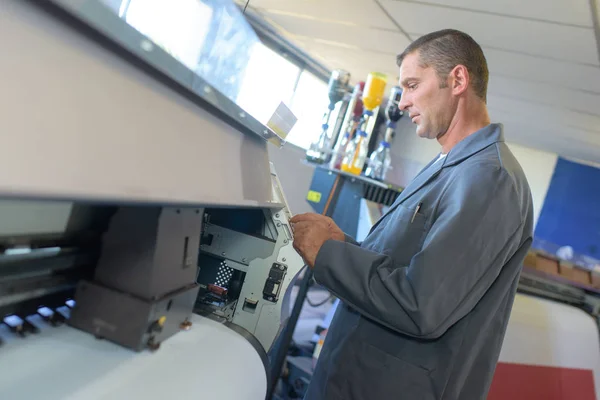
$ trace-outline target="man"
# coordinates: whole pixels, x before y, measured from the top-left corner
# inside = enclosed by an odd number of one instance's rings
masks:
[[[348,237],[328,218],[313,214],[298,215],[292,219],[295,235],[294,246],[314,272],[315,279],[342,300],[330,327],[306,396],[310,400],[392,399],[421,400],[444,399],[476,400],[485,399],[494,373],[514,298],[523,259],[530,246],[532,234],[532,203],[529,186],[518,163],[505,143],[501,125],[491,124],[486,107],[488,68],[481,47],[469,35],[453,30],[444,30],[421,37],[410,45],[398,58],[403,93],[400,106],[417,126],[417,135],[427,139],[438,139],[442,152],[404,190],[386,214],[374,225],[366,239],[360,244]]]

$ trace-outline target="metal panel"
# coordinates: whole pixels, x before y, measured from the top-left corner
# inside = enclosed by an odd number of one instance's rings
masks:
[[[263,215],[256,219],[257,215],[248,215],[244,217],[238,209],[234,217],[241,221],[255,220],[253,224],[233,224],[221,215],[210,212],[212,226],[206,225],[212,233],[212,240],[205,234],[199,264],[200,270],[197,282],[206,288],[208,284],[220,283],[229,290],[227,300],[215,302],[211,295],[204,302],[202,290],[197,304],[196,313],[212,313],[226,318],[233,323],[247,330],[257,338],[265,350],[269,350],[273,344],[282,327],[289,318],[291,292],[297,275],[305,263],[293,247],[293,237],[289,221],[290,211],[286,206],[276,210],[263,210]],[[276,173],[272,166],[273,193],[276,200],[286,204]],[[252,238],[248,237],[270,225],[272,237]],[[231,276],[227,267],[233,268],[234,279],[244,282],[239,286],[230,281],[228,286],[223,283]],[[256,214],[256,210],[242,210],[247,214]],[[246,250],[241,255],[236,247]]]
[[[194,282],[197,273],[196,266],[202,224],[203,210],[189,208],[177,209],[153,207],[122,207],[112,218],[108,232],[104,235],[102,252],[94,277],[95,281],[114,289],[122,291],[147,299],[157,298]]]
[[[267,351],[270,349],[281,327],[287,320],[289,316],[289,298],[296,275],[304,267],[304,262],[293,248],[292,243],[286,229],[289,225],[285,212],[266,211],[276,223],[278,234],[273,253],[264,259],[256,259],[251,261],[249,271],[246,276],[232,322],[247,329],[256,336]],[[275,302],[264,300],[262,292],[273,263],[279,263],[287,266],[287,272],[281,286],[280,298]],[[255,313],[245,311],[242,306],[245,299],[258,300],[258,304]]]
[[[218,257],[225,257],[229,260],[235,261],[242,264],[248,265],[250,260],[257,258],[264,259],[271,255],[275,247],[275,241],[270,241],[250,235],[241,233],[225,228],[210,224],[207,224],[204,230],[204,235],[210,235],[212,238],[211,244],[204,244],[200,246],[200,250]]]
[[[0,196],[173,204],[280,207],[271,202],[271,186],[266,142],[254,135],[246,135],[90,39],[79,34],[31,3],[12,0],[0,2],[0,45],[5,55],[10,55],[0,66],[0,75],[5,76],[0,97],[0,140]]]
[[[87,281],[81,281],[77,288],[75,306],[68,321],[69,325],[94,335],[99,338],[107,339],[123,346],[139,351],[149,348],[154,351],[165,341],[182,330],[181,325],[191,317],[194,302],[198,292],[198,286],[192,285],[157,300],[148,301]]]
[[[254,335],[266,350],[270,349],[282,325],[288,319],[289,309],[289,298],[294,279],[305,264],[293,247],[290,227],[286,210],[264,210],[266,219],[273,220],[276,231],[276,239],[259,238],[214,225],[207,226],[208,231],[213,237],[210,245],[201,245],[202,255],[199,262],[200,270],[197,282],[204,286],[215,283],[228,287],[230,295],[237,290],[227,285],[229,274],[228,267],[245,272],[242,278],[243,284],[239,292],[229,298],[227,303],[221,304],[218,314],[225,316],[234,323],[247,330]],[[285,270],[276,280],[274,294],[264,292],[273,267],[283,265]],[[202,314],[215,311],[212,307],[200,302],[196,311]],[[246,305],[253,304],[252,308]]]
[[[13,201],[0,201],[0,237],[5,236],[16,236],[32,234],[52,234],[65,232],[72,208],[72,203],[62,202],[57,202]]]

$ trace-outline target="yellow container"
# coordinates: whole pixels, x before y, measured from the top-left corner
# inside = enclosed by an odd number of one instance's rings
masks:
[[[366,141],[366,135],[359,133],[353,142],[351,147],[347,150],[347,154],[341,167],[342,171],[348,172],[355,175],[360,175],[362,171],[366,157],[368,149],[368,144]]]
[[[372,111],[381,104],[383,99],[387,82],[387,76],[383,74],[375,72],[373,72],[368,75],[365,85],[362,98],[364,107],[367,110]]]
[[[358,168],[353,166],[343,165],[342,167],[342,171],[350,173],[356,175],[360,175],[362,171],[362,168]]]

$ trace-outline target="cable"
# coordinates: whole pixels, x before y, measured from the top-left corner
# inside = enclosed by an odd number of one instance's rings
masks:
[[[245,12],[250,0],[247,0],[245,5],[243,9],[243,13],[245,13]]]
[[[333,298],[333,295],[331,293],[327,298],[322,301],[318,303],[313,303],[308,296],[307,294],[306,298],[306,302],[312,307],[319,307],[323,305],[329,301]]]
[[[328,297],[324,300],[318,303],[313,303],[308,296],[308,290],[305,296],[306,302],[312,307],[320,307],[333,298],[333,294],[330,293]],[[314,275],[310,280],[308,286],[311,287],[318,284],[314,278]]]

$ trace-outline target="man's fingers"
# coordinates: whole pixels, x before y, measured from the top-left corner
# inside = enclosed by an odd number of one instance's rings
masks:
[[[294,223],[294,231],[296,231],[300,229],[304,229],[312,227],[317,227],[321,225],[319,224],[314,222],[306,221],[302,221]]]
[[[327,225],[321,222],[300,221],[294,224],[293,229],[294,237],[301,235],[307,234],[307,232],[322,230],[328,232],[330,231]]]
[[[303,213],[305,214],[300,214],[293,216],[290,220],[290,222],[295,224],[296,223],[304,221],[315,221],[324,220],[328,217],[318,214],[314,213]]]
[[[302,254],[303,247],[307,244],[307,240],[310,241],[310,238],[318,234],[319,231],[323,231],[328,232],[328,228],[324,224],[306,221],[302,221],[294,224],[294,238],[293,245],[296,250]]]
[[[301,221],[305,220],[305,216],[308,214],[296,214],[298,215],[294,215],[289,221],[290,223],[295,224]]]
[[[309,236],[315,231],[309,226],[303,226],[305,227],[300,227],[295,229],[294,232],[294,241],[299,241],[304,239],[304,237]]]

